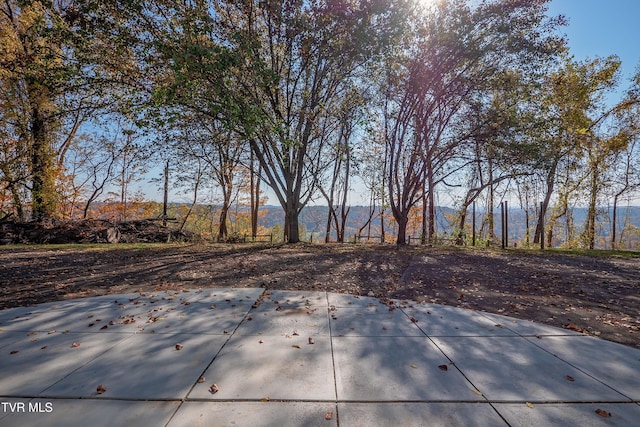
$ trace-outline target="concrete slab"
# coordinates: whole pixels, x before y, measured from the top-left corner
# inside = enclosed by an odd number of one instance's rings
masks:
[[[498,323],[494,322],[475,311],[433,304],[416,304],[409,307],[401,309],[409,316],[417,320],[416,325],[429,336],[433,337],[446,336],[515,336],[515,333],[503,327]]]
[[[356,307],[387,307],[376,298],[346,294],[331,293],[327,293],[328,306],[333,306],[337,308],[343,307],[347,307],[351,308]]]
[[[573,403],[569,404],[534,404],[531,409],[524,404],[494,404],[497,410],[513,427],[566,426],[583,426],[587,427],[606,426],[616,426],[625,427],[637,425],[640,418],[640,406],[635,404],[615,403]],[[605,415],[611,413],[611,417],[604,417],[595,412],[600,409]]]
[[[336,378],[336,387],[339,400],[372,401],[419,401],[428,400],[435,401],[470,400],[485,401],[482,397],[473,393],[473,387],[453,366],[449,365],[449,360],[427,338],[409,337],[342,337],[333,339],[333,344]],[[447,366],[447,371],[443,370],[438,366]]]
[[[231,334],[243,320],[251,308],[250,304],[231,304],[223,303],[213,304],[187,301],[182,303],[166,307],[159,307],[158,311],[151,312],[146,324],[141,332],[148,333],[174,334],[179,333],[192,333],[216,335]]]
[[[93,427],[132,426],[144,424],[150,426],[164,426],[178,407],[179,402],[159,401],[117,401],[84,399],[80,400],[54,400],[35,399],[33,400],[21,400],[25,405],[25,412],[18,412],[9,414],[4,418],[0,418],[0,426],[12,427],[16,426],[27,427],[57,426],[74,427],[82,427],[89,426]]]
[[[421,427],[426,426],[441,427],[464,427],[478,425],[490,427],[507,425],[488,403],[399,403],[338,403],[338,409],[340,425],[345,426],[354,426],[385,427],[395,425],[400,425],[404,427]]]
[[[326,306],[291,304],[283,305],[269,304],[265,301],[257,308],[251,310],[244,321],[237,329],[235,333],[240,336],[259,335],[267,335],[282,336],[291,335],[295,332],[302,336],[329,336],[329,317]]]
[[[265,304],[269,301],[277,305],[286,306],[291,305],[300,307],[301,306],[309,305],[314,306],[318,305],[323,306],[327,306],[327,297],[325,292],[301,291],[291,291],[269,290],[265,292],[264,299]]]
[[[493,314],[494,313],[476,312],[479,314],[489,319],[496,324],[499,324],[508,329],[522,336],[581,336],[584,334],[566,329],[559,328],[531,321]]]
[[[12,344],[17,342],[24,338],[26,334],[25,332],[9,332],[5,331],[0,328],[0,352],[5,347],[11,346]]]
[[[333,377],[333,365],[331,355],[331,343],[328,337],[318,336],[314,337],[314,344],[309,344],[307,335],[291,336],[244,336],[234,335],[204,374],[206,381],[197,385],[189,395],[189,399],[223,400],[234,399],[260,400],[266,398],[278,400],[335,400],[335,391]],[[214,382],[220,390],[213,395],[208,389]]]
[[[388,307],[381,305],[375,306],[357,307],[336,307],[335,310],[330,312],[332,336],[336,337],[347,336],[367,336],[371,337],[392,336],[404,336],[425,337],[424,333],[402,311],[398,310],[389,311]]]
[[[193,402],[187,401],[180,408],[167,427],[205,427],[214,426],[253,427],[263,425],[299,427],[297,426],[312,426],[325,427],[336,426],[336,403],[286,402]],[[332,419],[326,420],[328,412],[332,414]]]
[[[188,301],[193,302],[197,302],[205,304],[214,304],[224,306],[225,304],[230,305],[252,305],[260,296],[264,292],[264,288],[207,288],[196,291],[188,297]]]
[[[126,339],[133,335],[127,334],[102,334],[88,333],[84,334],[72,333],[64,334],[56,332],[52,334],[42,333],[34,333],[17,341],[0,353],[0,396],[34,396],[61,380]]]
[[[574,336],[572,337],[544,337],[540,339],[529,339],[532,343],[548,351],[552,354],[590,375],[633,400],[640,401],[640,351],[623,345],[587,336]]]
[[[51,397],[141,399],[183,399],[227,340],[228,336],[220,336],[189,334],[141,334],[132,336],[88,364],[41,393],[41,396]],[[97,386],[103,384],[107,391],[98,395]],[[183,346],[180,350],[176,349],[176,343]]]
[[[162,304],[149,305],[145,302],[134,304],[125,299],[113,300],[109,303],[82,303],[77,307],[65,305],[61,308],[39,309],[35,311],[27,312],[20,316],[6,321],[2,326],[3,330],[31,332],[33,331],[48,332],[52,330],[70,332],[91,332],[95,330],[103,332],[136,332],[143,328],[146,321],[150,317],[149,313]],[[102,329],[106,324],[107,328]]]
[[[439,337],[433,339],[435,343],[456,365],[474,385],[479,390],[491,401],[518,401],[539,402],[560,401],[565,402],[610,400],[614,401],[627,400],[624,396],[599,382],[565,362],[557,358],[521,337]]]

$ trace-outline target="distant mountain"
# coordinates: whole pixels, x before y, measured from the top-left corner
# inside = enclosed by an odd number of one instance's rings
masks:
[[[308,240],[313,233],[313,240],[324,238],[329,210],[328,206],[307,206],[301,212],[300,223],[304,232],[303,239]],[[508,213],[509,231],[509,242],[516,242],[522,241],[526,234],[526,223],[525,212],[518,208],[510,208]],[[352,206],[349,211],[345,236],[349,240],[359,233],[359,229],[368,221],[370,207],[366,206]],[[447,207],[436,207],[436,233],[441,236],[449,236],[453,233],[454,227],[449,221],[455,221],[457,210]],[[269,228],[284,224],[284,213],[280,206],[268,205],[261,207],[261,211],[268,211],[261,218],[260,225]],[[629,225],[640,228],[640,206],[618,208],[618,236],[621,231],[626,220]],[[597,231],[598,236],[604,241],[610,240],[612,212],[610,208],[601,208],[599,212]],[[582,230],[587,212],[587,208],[576,208],[572,210],[574,233],[578,236]],[[371,234],[379,237],[380,223],[380,218],[376,214],[371,223]],[[500,208],[494,212],[495,220],[494,232],[499,238],[501,229]],[[564,237],[562,230],[557,230],[553,245],[562,245]],[[481,210],[477,210],[476,215],[477,230],[480,230],[482,219],[485,213]],[[531,229],[535,226],[537,219],[532,214],[529,219]],[[388,224],[388,234],[395,234],[394,227]],[[469,210],[467,221],[468,227],[472,224]],[[418,237],[419,226],[415,233],[407,233],[414,237]],[[562,218],[559,223],[564,227],[566,219]],[[368,232],[368,228],[361,233],[365,236]],[[335,231],[332,231],[332,239],[335,239]],[[390,208],[386,215],[391,216]],[[600,246],[609,246],[601,243]]]

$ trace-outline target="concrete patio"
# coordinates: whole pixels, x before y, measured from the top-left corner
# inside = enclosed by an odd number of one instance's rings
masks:
[[[392,308],[372,298],[320,292],[270,291],[252,289],[206,289],[149,295],[129,294],[65,301],[0,311],[0,426],[255,426],[259,425],[288,426],[425,426],[575,426],[634,426],[640,422],[640,350],[561,329],[491,314],[443,306],[396,301]]]

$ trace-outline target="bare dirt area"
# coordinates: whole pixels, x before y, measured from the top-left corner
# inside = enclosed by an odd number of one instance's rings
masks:
[[[499,251],[468,249],[355,245],[312,245],[304,244],[277,246],[251,245],[155,245],[135,246],[104,245],[62,247],[0,247],[0,309],[72,298],[124,293],[216,287],[262,287],[270,289],[328,291],[368,296],[444,304],[532,320],[597,336],[609,340],[640,348],[640,257],[590,256],[534,251]]]

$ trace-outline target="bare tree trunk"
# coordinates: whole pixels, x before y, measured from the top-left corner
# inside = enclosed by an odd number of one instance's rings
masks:
[[[257,173],[254,169],[255,164],[253,151],[251,149],[251,156],[250,161],[251,165],[250,170],[250,183],[251,187],[250,191],[251,201],[251,229],[252,237],[255,241],[257,235],[258,221],[258,217],[260,202],[260,184],[261,166],[258,161],[258,169]]]
[[[548,173],[546,178],[547,188],[544,201],[543,202],[543,212],[548,212],[548,209],[551,197],[554,190],[556,173],[558,164],[557,158],[552,165]],[[536,231],[534,237],[534,245],[540,243],[540,237],[542,233],[541,227],[542,223],[539,217],[536,227]],[[548,232],[549,236],[552,234]]]
[[[31,195],[32,193],[32,220],[39,221],[53,216],[55,209],[55,189],[51,153],[46,131],[44,118],[38,106],[34,106],[32,112],[31,131],[32,137],[31,162],[32,184]]]

